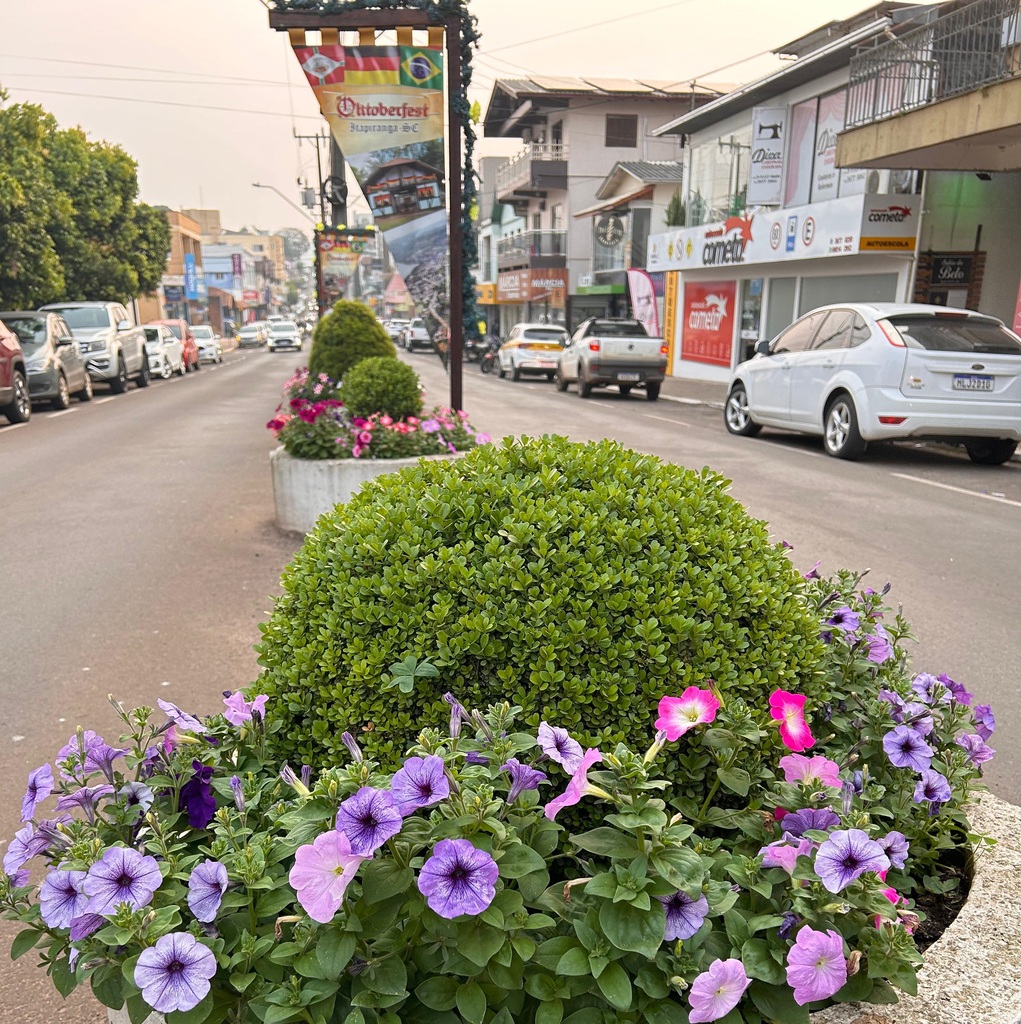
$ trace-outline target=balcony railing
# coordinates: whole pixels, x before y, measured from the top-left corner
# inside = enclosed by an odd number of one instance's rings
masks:
[[[1021,74],[1019,0],[979,0],[948,15],[934,19],[921,27],[861,51],[852,58],[845,127],[850,128],[872,123],[995,83]]]
[[[544,258],[566,256],[566,231],[526,231],[516,235],[499,239],[497,244],[498,262],[502,268],[513,265],[526,266],[536,257]]]
[[[530,168],[533,161],[565,161],[567,157],[567,146],[559,143],[529,143],[522,153],[497,168],[496,181],[497,192],[501,193],[516,185],[530,180]]]

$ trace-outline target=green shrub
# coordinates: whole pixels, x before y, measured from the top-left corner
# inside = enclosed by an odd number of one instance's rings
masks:
[[[357,417],[367,417],[375,413],[383,413],[395,419],[401,419],[421,413],[423,406],[420,381],[412,367],[398,360],[386,357],[373,357],[361,361],[348,372],[344,378],[340,393],[340,397],[349,413]]]
[[[350,369],[364,359],[380,356],[396,357],[396,348],[384,329],[367,307],[355,301],[339,301],[329,315],[319,321],[315,329],[309,363],[309,372],[313,378],[324,372],[332,381],[341,381]]]
[[[336,763],[344,757],[341,732],[357,733],[374,756],[392,764],[423,727],[445,725],[450,710],[441,697],[449,689],[468,706],[481,707],[506,699],[521,706],[531,726],[546,718],[592,744],[623,740],[643,749],[653,736],[658,698],[713,679],[725,702],[764,706],[776,687],[817,696],[823,685],[819,618],[805,600],[805,585],[782,550],[726,491],[728,481],[708,468],[696,473],[608,441],[578,445],[558,436],[481,447],[461,460],[428,462],[378,479],[321,520],[283,576],[283,589],[257,648],[264,669],[254,691],[268,694],[273,744],[291,763]],[[379,682],[393,664],[409,655],[434,661],[440,675],[415,678],[410,694]],[[707,756],[672,767],[694,779],[691,799],[702,793]],[[776,758],[776,730],[763,730],[763,754]],[[755,749],[740,764],[754,770]]]

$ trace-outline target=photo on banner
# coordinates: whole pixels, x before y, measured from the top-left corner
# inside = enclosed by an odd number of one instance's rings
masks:
[[[444,133],[443,54],[438,48],[406,46],[359,46],[324,45],[293,47],[340,149],[355,176],[419,314],[441,329],[449,327],[449,262]]]

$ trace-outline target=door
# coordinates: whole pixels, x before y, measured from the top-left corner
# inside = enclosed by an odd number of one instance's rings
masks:
[[[822,430],[822,401],[830,381],[840,370],[846,353],[851,344],[852,330],[855,314],[849,310],[831,310],[819,326],[810,348],[793,359],[790,374],[790,417],[792,424],[808,429]]]
[[[827,311],[819,311],[803,317],[778,335],[770,345],[769,355],[749,362],[746,377],[750,407],[756,420],[787,426],[790,418],[791,375],[796,361],[805,355],[820,325],[827,315]]]
[[[87,373],[79,344],[74,338],[73,334],[62,318],[51,314],[48,329],[50,338],[59,362],[62,367],[71,393],[76,393],[84,388]],[[58,342],[70,340],[70,344],[58,344]]]

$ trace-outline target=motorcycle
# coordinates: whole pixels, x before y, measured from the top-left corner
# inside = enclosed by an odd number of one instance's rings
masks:
[[[492,336],[488,336],[484,339],[485,347],[479,359],[479,368],[482,373],[486,374],[490,374],[497,362],[497,353],[502,343],[499,339]]]

